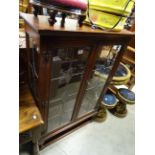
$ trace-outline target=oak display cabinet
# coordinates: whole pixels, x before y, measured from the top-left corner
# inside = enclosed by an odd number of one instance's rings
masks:
[[[133,33],[125,30],[118,32],[106,32],[99,30],[94,30],[87,26],[79,27],[76,20],[70,19],[66,19],[66,23],[64,28],[61,28],[59,18],[57,18],[57,22],[54,26],[50,26],[48,22],[48,17],[44,16],[37,16],[37,18],[32,15],[22,13],[21,17],[25,20],[26,26],[25,25],[27,48],[28,62],[28,74],[29,84],[33,95],[42,114],[45,124],[42,130],[42,136],[40,140],[40,145],[42,149],[52,140],[63,135],[70,130],[96,115],[98,110],[98,106],[100,103],[103,95],[106,91],[109,84],[116,70],[120,60],[122,57],[128,43],[134,35]],[[105,54],[103,48],[108,45],[121,45],[121,48],[117,55],[114,59],[109,76],[108,76],[107,80],[103,80],[94,74],[97,66],[106,62],[101,56]],[[31,43],[32,48],[29,47]]]

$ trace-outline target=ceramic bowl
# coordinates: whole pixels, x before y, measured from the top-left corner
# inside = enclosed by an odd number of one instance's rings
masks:
[[[102,100],[102,106],[103,106],[109,109],[114,108],[116,106],[117,102],[116,96],[112,94],[105,94]]]
[[[135,102],[135,93],[128,89],[122,88],[121,87],[118,91],[117,96],[120,100],[121,101],[128,104],[134,104]]]

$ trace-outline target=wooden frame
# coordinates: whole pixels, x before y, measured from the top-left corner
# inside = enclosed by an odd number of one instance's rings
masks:
[[[38,106],[42,114],[45,123],[44,127],[42,131],[42,137],[40,141],[40,145],[44,148],[44,142],[48,139],[60,134],[84,122],[97,114],[99,104],[103,95],[106,91],[109,84],[118,66],[121,59],[126,48],[128,43],[134,35],[134,33],[123,30],[120,32],[106,32],[99,30],[94,30],[87,26],[79,27],[75,25],[77,24],[70,25],[69,22],[73,23],[68,18],[68,26],[66,22],[65,28],[62,28],[56,24],[57,25],[51,26],[49,25],[47,19],[49,17],[43,16],[39,16],[36,18],[32,15],[20,14],[25,21],[26,25],[26,34],[28,57],[28,64],[30,60],[30,55],[31,51],[29,49],[29,39],[31,36],[33,44],[37,47],[38,61],[38,67],[39,65],[38,74],[38,78],[36,79],[37,87],[38,98],[34,96],[38,104]],[[59,47],[74,47],[91,46],[92,50],[87,62],[87,64],[76,100],[74,109],[70,123],[64,126],[49,133],[46,132],[47,128],[48,109],[49,105],[48,101],[50,80],[52,66],[51,65],[52,52],[51,52],[53,48]],[[96,60],[97,55],[103,45],[122,45],[122,48],[117,56],[109,76],[106,82],[98,100],[96,106],[91,113],[86,113],[82,118],[77,118],[84,95],[85,90],[87,86],[86,82],[89,78],[94,65]],[[31,84],[31,81],[28,82]]]

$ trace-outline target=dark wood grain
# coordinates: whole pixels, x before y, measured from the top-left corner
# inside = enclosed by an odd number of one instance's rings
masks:
[[[23,19],[24,17],[25,22],[30,26],[37,32],[41,33],[45,32],[44,33],[49,31],[55,33],[61,33],[61,35],[65,35],[63,34],[66,33],[68,34],[74,32],[72,35],[75,35],[81,33],[84,35],[89,35],[93,34],[99,36],[101,35],[103,37],[104,35],[108,35],[115,36],[113,35],[122,36],[128,36],[129,38],[130,34],[132,36],[135,34],[132,32],[128,31],[124,29],[122,31],[118,32],[113,32],[115,31],[109,32],[104,31],[97,29],[93,29],[89,26],[83,25],[85,26],[79,27],[76,20],[72,19],[66,19],[66,24],[64,28],[61,27],[60,24],[61,19],[59,18],[55,18],[59,21],[53,26],[50,26],[48,23],[48,16],[43,16],[41,15],[37,17],[39,18],[35,18],[34,15],[30,14],[20,13],[20,15]],[[54,35],[49,33],[48,35]]]
[[[96,114],[98,109],[92,109],[93,113],[91,114],[86,113],[82,118],[77,118],[86,89],[87,85],[87,81],[88,81],[92,73],[93,68],[99,51],[101,50],[101,46],[106,45],[122,45],[122,48],[117,57],[111,72],[102,91],[97,105],[100,103],[102,96],[106,91],[114,74],[123,55],[128,43],[135,34],[126,30],[123,30],[119,32],[108,32],[97,29],[92,29],[91,27],[84,25],[82,27],[78,27],[77,20],[69,19],[65,19],[65,26],[63,29],[61,26],[61,19],[56,17],[57,22],[52,26],[49,25],[48,20],[49,16],[37,16],[37,18],[33,15],[23,13],[19,15],[25,20],[27,37],[32,37],[32,43],[37,47],[38,51],[38,77],[36,87],[38,93],[37,99],[38,103],[37,103],[40,108],[45,123],[44,127],[44,131],[42,134],[42,139],[40,142],[41,145],[43,145],[45,141],[52,137],[62,133],[75,126],[80,122],[82,122],[87,119],[90,118]],[[47,133],[46,131],[48,124],[49,97],[50,93],[50,86],[53,87],[50,83],[50,79],[52,72],[52,57],[53,51],[57,48],[78,48],[88,47],[92,47],[90,54],[87,61],[87,65],[80,85],[80,89],[78,90],[78,94],[76,98],[75,106],[72,115],[72,120],[67,124],[53,131]]]
[[[84,122],[88,119],[93,117],[98,113],[96,111],[92,111],[92,112],[86,114],[86,115],[79,118],[73,122],[71,122],[56,130],[52,131],[49,133],[45,135],[43,135],[41,141],[40,139],[40,143],[42,143],[50,138],[51,138],[59,134],[60,134],[66,130],[70,130],[70,129],[75,127],[73,126],[77,126],[77,125],[82,123],[83,122]]]
[[[74,109],[71,121],[75,121],[75,120],[77,117],[80,110],[81,104],[84,96],[85,90],[87,87],[88,80],[91,74],[93,68],[95,64],[97,56],[98,56],[98,52],[100,52],[102,47],[100,46],[95,46],[92,50],[92,51],[88,59],[88,60],[85,73],[84,73],[82,81],[79,89],[81,90],[78,93],[77,98],[76,100]]]

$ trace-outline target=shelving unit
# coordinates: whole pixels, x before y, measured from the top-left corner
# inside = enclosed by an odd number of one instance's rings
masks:
[[[66,23],[64,29],[60,25],[61,20],[57,17],[57,23],[53,26],[49,25],[47,16],[38,16],[37,18],[29,14],[21,14],[21,17],[25,20],[26,26],[25,26],[27,46],[28,62],[28,74],[29,84],[34,97],[41,112],[45,123],[42,129],[42,136],[39,142],[41,148],[43,148],[49,144],[50,144],[54,137],[61,137],[96,115],[98,111],[98,107],[105,92],[117,68],[129,41],[134,37],[134,33],[124,30],[120,32],[106,32],[99,30],[94,30],[87,26],[78,27],[76,20],[70,19],[66,19]],[[103,47],[108,45],[122,45],[121,48],[116,57],[112,68],[109,75],[105,81],[94,74],[96,68],[96,64],[104,63],[100,57]],[[31,50],[29,44],[33,45]]]

